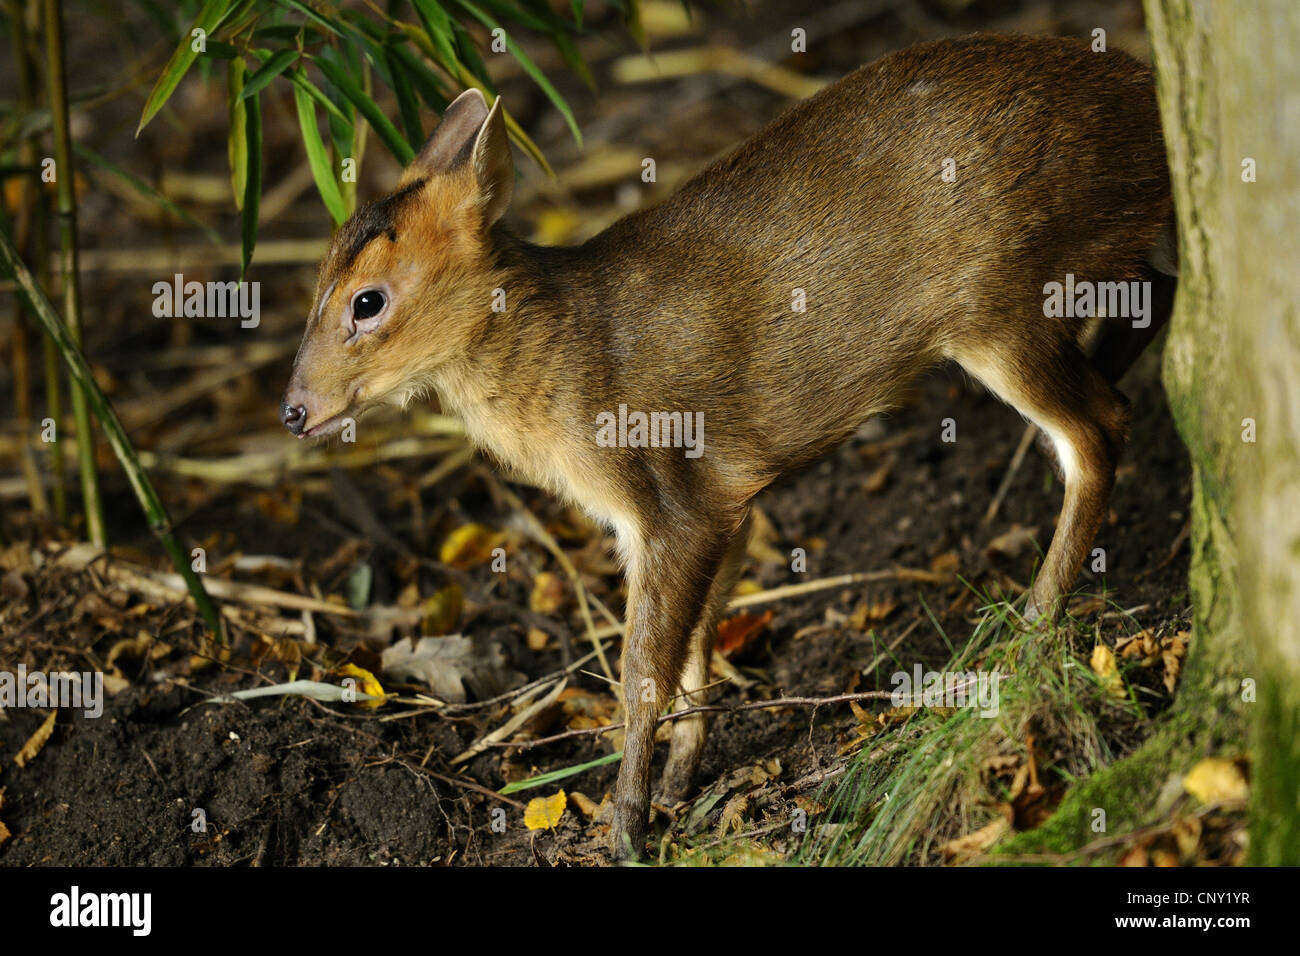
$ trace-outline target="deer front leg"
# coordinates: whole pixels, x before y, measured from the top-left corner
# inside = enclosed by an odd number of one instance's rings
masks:
[[[667,706],[681,678],[693,626],[699,618],[707,591],[717,571],[726,542],[725,534],[697,532],[692,538],[682,535],[672,540],[653,535],[628,548],[628,609],[621,672],[626,717],[625,744],[615,792],[612,849],[615,860],[635,859],[643,852],[649,812],[651,766],[657,718]],[[690,526],[683,521],[675,527]]]

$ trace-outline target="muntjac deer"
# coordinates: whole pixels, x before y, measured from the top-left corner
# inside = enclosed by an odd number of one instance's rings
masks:
[[[337,233],[320,269],[317,292],[280,414],[298,437],[329,434],[365,408],[432,392],[465,422],[469,436],[510,472],[582,506],[613,529],[629,583],[621,680],[627,713],[626,745],[617,782],[612,848],[622,858],[645,849],[655,722],[673,700],[681,708],[700,702],[716,627],[745,551],[750,503],[770,482],[849,438],[866,418],[898,404],[907,384],[938,363],[955,362],[1042,430],[1064,480],[1064,508],[1025,608],[1028,619],[1050,617],[1074,582],[1103,517],[1128,425],[1127,402],[1111,384],[1167,315],[1168,301],[1143,321],[1105,319],[1123,358],[1088,358],[1080,344],[1086,310],[1052,307],[1050,291],[1067,283],[1173,282],[1172,204],[1157,105],[1150,70],[1120,52],[1095,53],[1075,39],[976,36],[926,44],[886,56],[801,102],[655,206],[628,216],[577,248],[547,248],[521,241],[501,223],[515,175],[501,109],[473,89],[456,99],[393,193],[359,210]],[[675,722],[661,795],[673,802],[689,792],[704,740],[705,720],[697,714]]]

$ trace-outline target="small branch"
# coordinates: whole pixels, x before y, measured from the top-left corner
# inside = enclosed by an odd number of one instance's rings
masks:
[[[853,701],[891,699],[894,693],[890,691],[872,691],[832,696],[824,698],[792,697],[750,702],[737,705],[701,705],[663,715],[657,719],[661,723],[701,713],[729,713],[779,707],[804,706],[817,707]],[[527,750],[539,746],[573,738],[603,734],[625,727],[625,722],[616,722],[602,727],[578,729],[530,741],[506,742],[492,742],[489,746],[515,748],[519,750]]]
[[[611,682],[616,682],[611,668],[606,658],[601,640],[593,621],[585,587],[576,569],[554,538],[520,499],[487,469],[483,469],[482,474],[508,504],[521,515],[535,536],[559,562],[574,587],[589,639],[595,650],[603,672]]]
[[[999,511],[1013,481],[1023,463],[1029,448],[1037,433],[1037,427],[1031,424],[1026,427],[1000,484],[982,519],[982,523],[985,527],[992,522]]]

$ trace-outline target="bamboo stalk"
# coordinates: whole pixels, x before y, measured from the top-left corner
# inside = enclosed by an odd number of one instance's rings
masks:
[[[69,343],[79,354],[82,341],[81,305],[78,268],[75,183],[71,146],[64,52],[64,39],[61,0],[44,0],[47,63],[47,86],[54,133],[57,198],[66,330]],[[77,434],[78,456],[87,535],[92,542],[101,546],[106,544],[105,524],[94,455],[95,443],[89,407],[89,390],[94,383],[79,382],[74,375],[72,402]],[[61,345],[66,361],[69,350]]]
[[[49,507],[36,463],[32,444],[31,379],[28,340],[28,322],[21,299],[16,297],[14,307],[13,364],[15,416],[22,440],[19,450],[20,467],[24,477],[32,510],[37,515],[48,514]],[[31,250],[33,243],[33,231],[37,226],[35,210],[38,204],[39,187],[33,174],[36,164],[33,136],[23,136],[18,143],[17,164],[21,170],[16,178],[19,188],[13,224],[14,241],[20,249]],[[33,109],[33,84],[27,48],[28,25],[23,0],[9,0],[10,16],[17,85],[18,116],[29,116]]]
[[[202,616],[216,638],[223,641],[223,633],[218,613],[202,583],[176,540],[168,514],[140,463],[113,408],[97,384],[83,355],[47,297],[37,284],[33,275],[21,258],[7,236],[0,232],[0,259],[19,285],[36,316],[55,341],[69,370],[77,394],[82,394],[100,422],[155,535],[159,538],[173,565],[181,575]]]

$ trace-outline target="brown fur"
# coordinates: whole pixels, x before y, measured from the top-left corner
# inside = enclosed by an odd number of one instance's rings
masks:
[[[834,447],[871,415],[897,404],[909,383],[934,364],[953,359],[1050,434],[1064,465],[1066,504],[1031,597],[1030,616],[1054,613],[1059,596],[1072,586],[1101,520],[1127,426],[1126,402],[1079,349],[1080,320],[1043,317],[1044,284],[1072,273],[1081,281],[1137,279],[1172,210],[1150,71],[1120,53],[1095,54],[1075,40],[981,36],[920,45],[882,59],[803,101],[656,207],[627,217],[579,248],[541,248],[522,242],[498,224],[512,181],[504,125],[475,92],[459,98],[403,181],[410,193],[341,232],[322,267],[316,303],[285,403],[304,412],[306,431],[320,434],[370,404],[434,389],[476,442],[517,475],[582,505],[614,527],[630,583],[622,678],[629,726],[616,794],[615,851],[639,854],[646,826],[655,721],[681,685],[689,692],[703,685],[717,619],[739,567],[750,500],[776,477]],[[597,414],[631,410],[704,412],[704,455],[690,460],[680,448],[606,448],[595,443]],[[664,781],[668,798],[687,793],[703,741],[702,718],[678,723]],[[381,282],[393,291],[389,315],[373,330],[346,341],[350,295]],[[494,289],[506,290],[507,312],[490,311]],[[806,289],[806,312],[791,311],[793,289]],[[939,176],[944,158],[956,160],[956,183]],[[359,251],[351,249],[363,227],[376,233]]]

